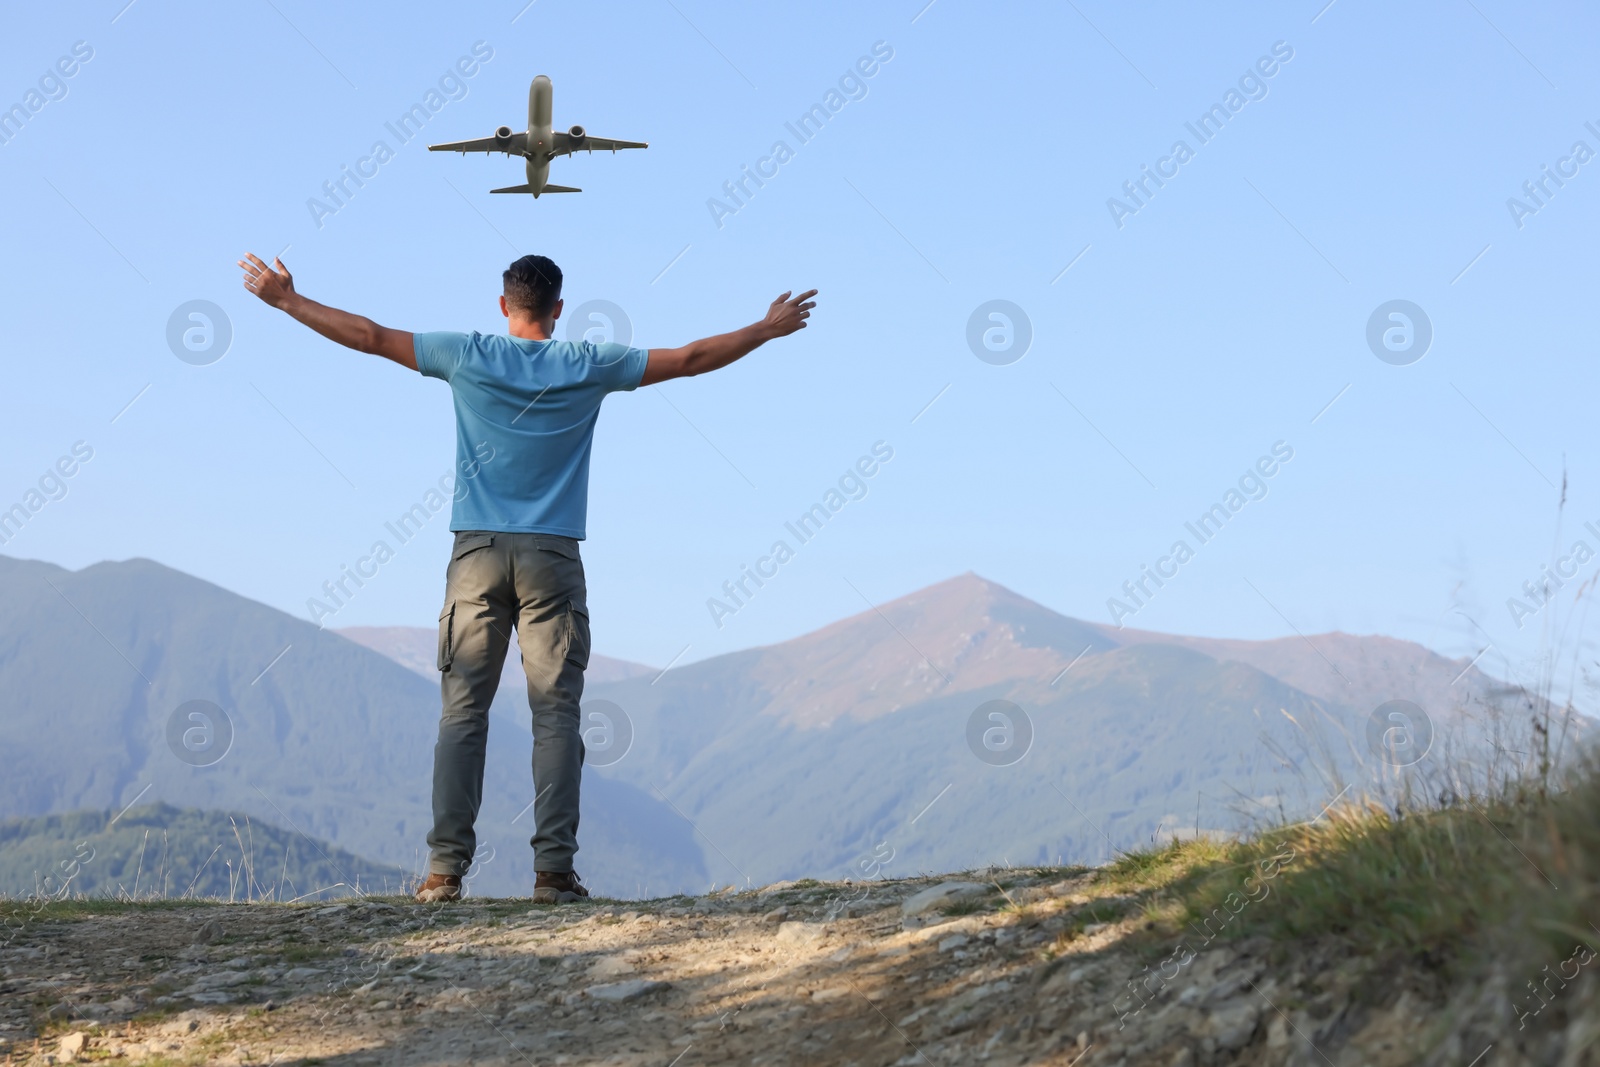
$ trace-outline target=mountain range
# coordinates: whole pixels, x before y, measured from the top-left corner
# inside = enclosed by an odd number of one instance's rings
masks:
[[[386,657],[300,619],[148,560],[96,564],[78,571],[0,556],[0,748],[9,770],[0,780],[0,819],[92,810],[116,810],[140,798],[185,808],[231,811],[336,845],[385,868],[416,872],[425,865],[425,836],[431,824],[431,763],[438,718],[438,687]],[[591,877],[632,892],[702,884],[706,874],[690,828],[659,800],[624,782],[594,777],[585,792],[585,841],[592,845]],[[493,894],[531,891],[532,865],[511,861],[533,832],[528,815],[518,815],[531,799],[531,737],[524,723],[520,746],[501,734],[492,746],[485,789],[511,806],[499,823],[491,812],[482,826],[478,889]],[[231,732],[227,748],[198,757],[183,746],[195,700],[212,705],[217,746]]]
[[[607,895],[634,896],[809,876],[832,878],[961,869],[985,863],[1100,862],[1119,849],[1170,833],[1231,832],[1272,813],[1313,813],[1347,784],[1386,770],[1368,742],[1367,719],[1381,703],[1410,700],[1431,716],[1440,750],[1507,689],[1475,667],[1395,638],[1330,634],[1257,641],[1174,636],[1109,627],[1066,617],[971,573],[909,594],[795,639],[661,670],[595,655],[585,692],[586,727],[611,729],[617,746],[586,769],[579,870]],[[234,812],[346,849],[385,870],[421,868],[438,701],[432,628],[398,626],[329,631],[148,560],[96,564],[78,571],[0,556],[0,741],[11,770],[0,783],[0,819],[120,808],[141,795],[181,807]],[[513,655],[493,713],[476,891],[525,894],[531,885],[531,738],[519,664]],[[209,766],[181,745],[193,700],[216,707],[231,745]]]

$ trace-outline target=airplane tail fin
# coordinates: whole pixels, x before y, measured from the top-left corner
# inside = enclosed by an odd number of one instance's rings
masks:
[[[532,187],[527,184],[489,190],[492,194],[533,193]],[[539,193],[572,193],[581,192],[581,188],[561,186],[547,183]]]

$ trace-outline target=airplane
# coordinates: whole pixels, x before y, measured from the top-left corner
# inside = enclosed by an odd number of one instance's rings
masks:
[[[580,125],[574,125],[565,131],[553,131],[551,125],[552,103],[552,82],[546,75],[537,75],[530,85],[528,129],[524,132],[513,132],[509,126],[499,126],[491,137],[428,146],[430,151],[491,152],[522,155],[526,161],[527,184],[489,190],[492,194],[529,193],[537,199],[542,193],[576,193],[582,189],[547,183],[549,164],[554,158],[580,151],[635,149],[648,148],[648,143],[593,137]]]

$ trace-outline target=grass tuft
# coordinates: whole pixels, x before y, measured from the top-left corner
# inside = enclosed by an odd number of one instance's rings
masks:
[[[1275,828],[1245,840],[1225,843],[1193,840],[1125,855],[1106,869],[1103,887],[1138,894],[1146,922],[1165,932],[1181,927],[1209,941],[1264,936],[1280,941],[1334,937],[1371,954],[1391,952],[1449,962],[1490,955],[1530,962],[1571,951],[1575,942],[1600,948],[1600,929],[1590,923],[1600,910],[1600,770],[1588,761],[1556,782],[1530,789],[1510,783],[1493,798],[1456,798],[1428,807],[1395,809],[1370,799],[1348,802],[1310,822]]]

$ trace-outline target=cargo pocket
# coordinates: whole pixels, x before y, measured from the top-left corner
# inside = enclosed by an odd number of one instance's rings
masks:
[[[533,544],[536,549],[546,552],[550,552],[570,560],[581,561],[579,545],[575,539],[569,537],[553,535],[534,535]]]
[[[586,605],[581,601],[574,599],[568,602],[566,612],[568,636],[566,659],[582,670],[587,670],[590,654],[590,623]]]
[[[485,533],[464,533],[457,535],[452,556],[453,560],[458,560],[473,552],[494,545],[494,535]]]
[[[437,669],[441,672],[448,672],[453,661],[454,645],[453,624],[456,604],[452,601],[443,611],[439,619],[439,629],[437,663]]]

